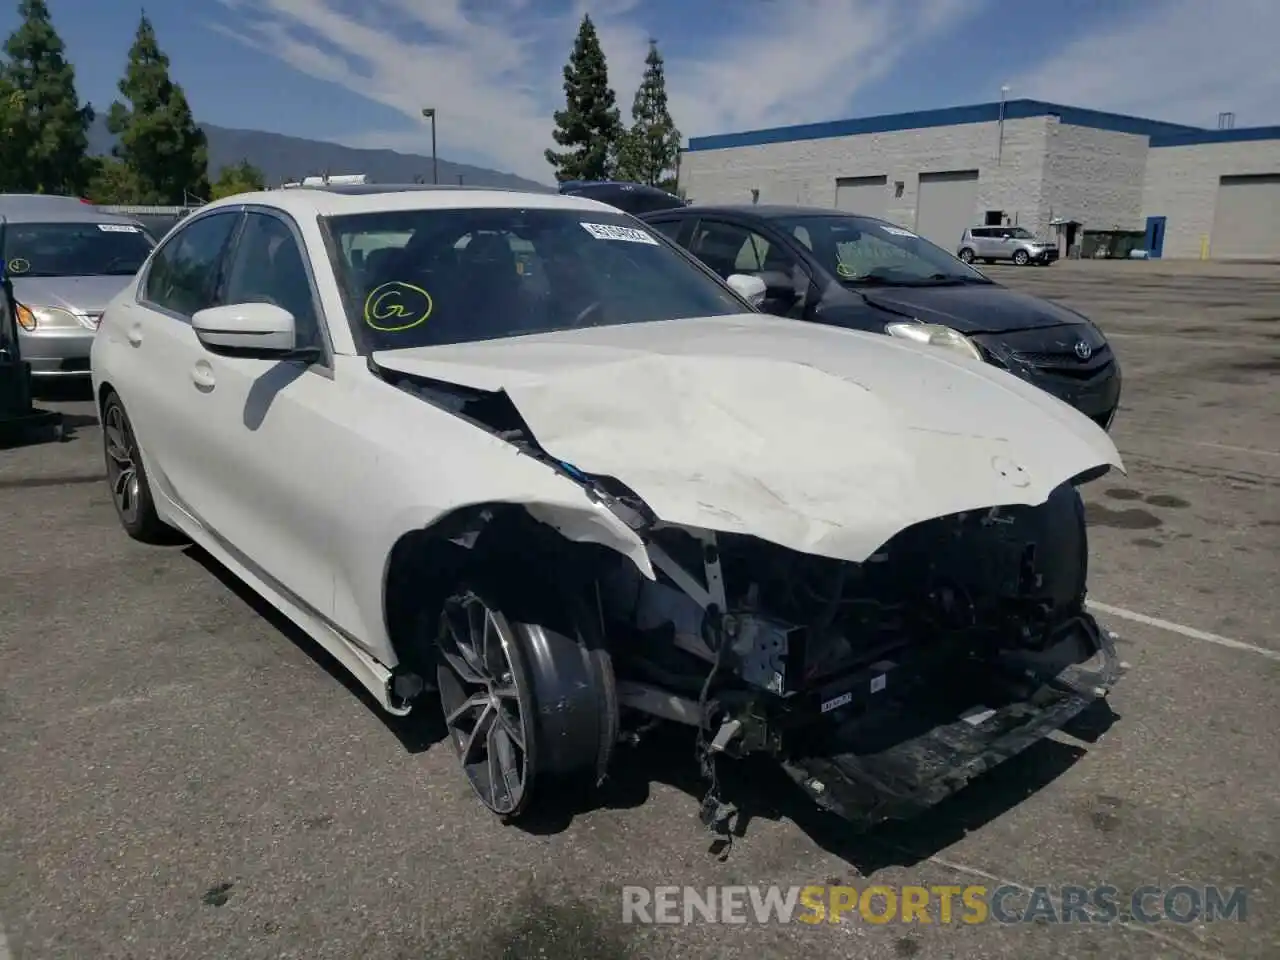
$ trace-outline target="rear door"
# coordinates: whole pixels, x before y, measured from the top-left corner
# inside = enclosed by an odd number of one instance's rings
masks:
[[[970,234],[973,239],[976,253],[979,258],[990,258],[999,256],[998,242],[994,238],[995,231],[990,228],[972,228]]]

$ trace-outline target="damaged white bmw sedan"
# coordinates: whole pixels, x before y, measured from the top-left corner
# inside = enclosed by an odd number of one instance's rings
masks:
[[[208,205],[171,232],[104,315],[91,355],[111,493],[126,532],[148,542],[180,531],[218,559],[324,646],[393,714],[440,705],[460,764],[482,802],[501,817],[517,817],[565,778],[603,779],[617,744],[666,721],[695,727],[711,823],[733,807],[717,788],[720,765],[753,753],[773,757],[816,802],[860,824],[910,815],[1064,724],[1110,689],[1119,672],[1112,641],[1085,609],[1087,543],[1079,485],[1123,464],[1105,431],[1051,395],[987,364],[914,342],[779,319],[754,311],[750,278],[719,279],[639,221],[587,198],[496,191],[358,187],[251,193]]]

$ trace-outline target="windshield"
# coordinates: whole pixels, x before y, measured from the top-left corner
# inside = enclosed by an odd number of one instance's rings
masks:
[[[873,219],[849,216],[830,215],[786,218],[778,222],[779,226],[791,232],[799,241],[812,250],[822,264],[844,284],[852,286],[877,284],[896,285],[919,285],[977,283],[990,283],[985,277],[941,248],[905,229]]]
[[[354,334],[364,351],[469,342],[566,329],[744,313],[748,308],[714,278],[700,270],[650,229],[622,214],[581,210],[500,208],[395,211],[327,218],[336,268]]]
[[[142,266],[154,243],[140,227],[128,224],[83,222],[15,223],[6,224],[3,255],[9,274],[15,277],[110,276],[132,276]]]

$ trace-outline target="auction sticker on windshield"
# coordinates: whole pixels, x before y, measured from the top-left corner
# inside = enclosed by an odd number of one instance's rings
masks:
[[[915,239],[918,238],[915,234],[907,230],[901,228],[889,226],[885,226],[881,228],[883,231],[892,235]]]
[[[140,232],[139,228],[131,225],[117,224],[98,224],[98,229],[103,232],[120,233],[136,233]]]
[[[652,245],[659,245],[658,241],[644,231],[639,229],[621,226],[582,222],[581,226],[590,234],[597,239],[644,243]]]

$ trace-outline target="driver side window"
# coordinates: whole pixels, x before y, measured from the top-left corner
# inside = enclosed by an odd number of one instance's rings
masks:
[[[178,227],[154,255],[141,291],[140,300],[187,318],[200,310],[213,305],[219,264],[223,261],[223,252],[239,218],[238,212],[218,212],[199,217]]]
[[[797,264],[793,257],[780,247],[770,251],[770,243],[765,237],[740,225],[716,221],[702,220],[690,246],[690,251],[724,279],[735,273],[757,274],[767,270],[790,273]]]
[[[250,212],[231,259],[221,299],[226,304],[260,302],[273,304],[289,311],[295,318],[298,347],[323,347],[312,285],[299,244],[288,224],[277,217],[262,213]]]
[[[732,274],[750,274],[765,280],[767,288],[763,306],[767,313],[802,316],[806,305],[809,276],[797,258],[781,243],[773,243],[763,235],[744,226],[721,221],[701,220],[690,247],[691,252],[725,280]]]

